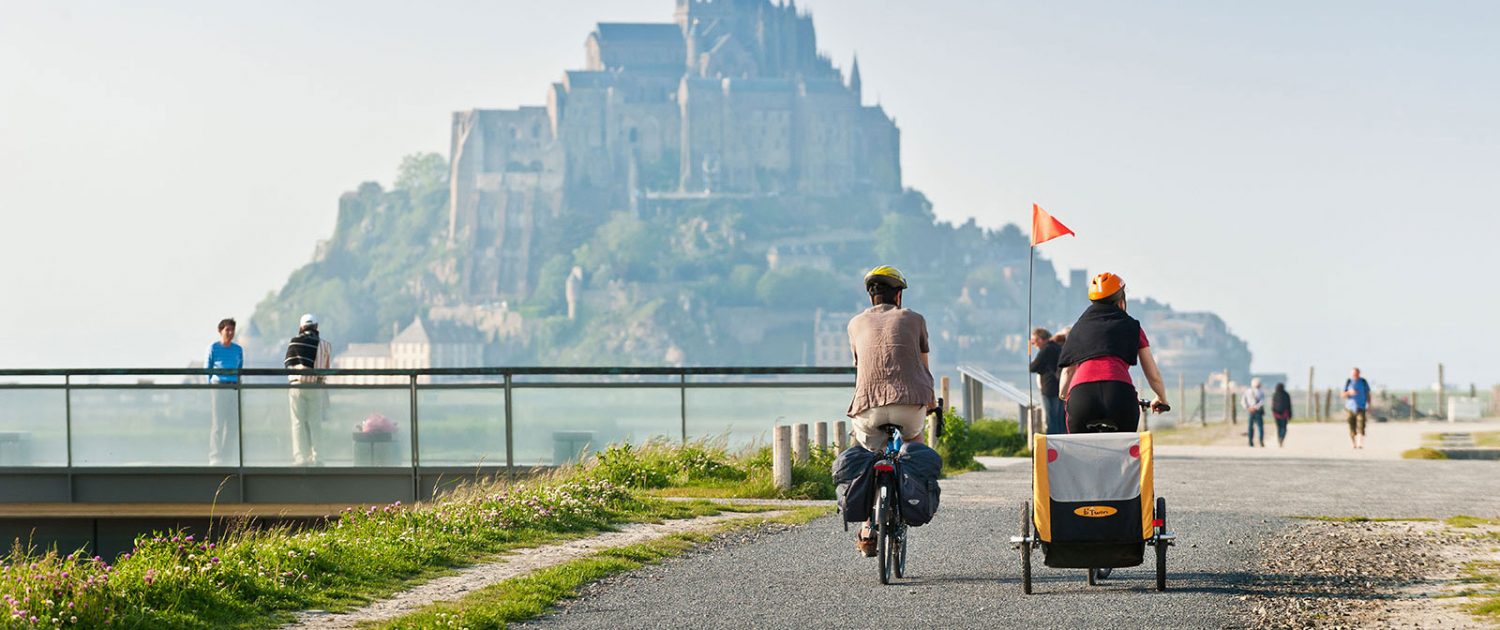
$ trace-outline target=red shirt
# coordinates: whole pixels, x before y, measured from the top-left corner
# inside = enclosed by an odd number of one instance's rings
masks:
[[[1069,392],[1074,387],[1083,383],[1105,381],[1116,381],[1128,383],[1134,383],[1129,373],[1129,367],[1125,360],[1115,356],[1102,356],[1086,360],[1079,364],[1069,385]],[[1150,347],[1143,328],[1140,333],[1139,344],[1140,348]]]

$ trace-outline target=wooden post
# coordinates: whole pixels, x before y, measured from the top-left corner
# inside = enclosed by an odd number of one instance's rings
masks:
[[[828,422],[818,422],[814,424],[814,442],[819,450],[827,449],[829,444],[828,439]]]
[[[792,464],[791,460],[792,430],[790,426],[778,425],[773,428],[773,483],[778,490],[789,491],[792,485]]]
[[[804,423],[799,423],[793,426],[792,433],[792,452],[795,463],[804,464],[809,461],[809,446],[808,425]]]
[[[1437,411],[1437,417],[1441,419],[1446,417],[1446,397],[1445,382],[1444,365],[1439,362],[1438,367]]]
[[[1315,420],[1317,419],[1315,400],[1316,393],[1314,387],[1314,380],[1315,368],[1310,366],[1308,373],[1308,386],[1306,404],[1304,408],[1307,416]]]
[[[1177,402],[1178,413],[1177,418],[1186,419],[1185,377],[1180,371],[1179,373],[1179,383],[1178,392],[1179,394]]]
[[[940,397],[942,398],[944,407],[948,407],[953,406],[953,402],[950,396],[950,376],[942,376],[940,380]],[[940,411],[946,414],[946,408]]]
[[[1200,422],[1200,426],[1206,426],[1206,383],[1200,383],[1200,397],[1198,409]]]
[[[1418,398],[1418,390],[1413,389],[1409,399],[1409,421],[1415,421],[1417,416],[1416,409]]]
[[[1334,391],[1330,388],[1325,394],[1323,412],[1323,417],[1327,419],[1332,419],[1332,402],[1334,398]]]
[[[848,448],[849,442],[849,432],[848,423],[842,419],[834,423],[834,443],[838,451],[842,451]]]
[[[1238,422],[1233,414],[1234,406],[1233,396],[1231,382],[1231,373],[1229,369],[1224,369],[1224,376],[1225,411],[1224,418],[1234,423]]]

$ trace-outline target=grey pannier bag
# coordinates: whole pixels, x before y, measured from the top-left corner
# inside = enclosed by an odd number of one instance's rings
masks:
[[[936,451],[923,443],[904,443],[897,458],[897,472],[899,479],[899,510],[904,521],[913,526],[923,525],[931,521],[939,507],[940,491],[938,480],[942,470],[942,458]]]
[[[836,488],[837,503],[844,522],[862,522],[869,519],[871,510],[872,496],[871,492],[874,484],[873,464],[877,458],[876,454],[857,445],[849,448],[839,454],[832,465],[832,475]]]

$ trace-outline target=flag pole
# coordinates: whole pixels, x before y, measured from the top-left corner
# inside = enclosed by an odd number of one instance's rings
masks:
[[[1029,449],[1032,443],[1034,404],[1032,393],[1032,385],[1033,379],[1030,374],[1030,365],[1033,349],[1030,340],[1033,328],[1032,323],[1034,275],[1034,261],[1035,243],[1029,247],[1028,266],[1028,292],[1027,325],[1024,337],[1026,341],[1027,353],[1027,365],[1024,373],[1027,384],[1027,394],[1028,402],[1024,421],[1026,444]],[[1033,221],[1033,229],[1032,240],[1035,241],[1035,221]]]

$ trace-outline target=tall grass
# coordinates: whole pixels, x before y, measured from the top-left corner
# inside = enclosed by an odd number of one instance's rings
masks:
[[[464,486],[431,503],[413,507],[399,503],[346,510],[317,527],[236,527],[216,540],[204,540],[182,532],[161,532],[138,538],[132,551],[112,561],[78,552],[69,554],[16,547],[4,558],[0,573],[0,628],[73,627],[182,628],[261,627],[290,619],[292,611],[312,608],[343,609],[395,591],[413,579],[499,551],[603,529],[622,521],[698,515],[708,507],[649,498],[643,490],[669,490],[749,497],[832,498],[831,451],[816,448],[810,462],[794,466],[794,488],[781,493],[772,486],[769,448],[731,455],[720,445],[704,442],[678,446],[656,441],[640,447],[622,445],[608,448],[588,463],[513,485],[499,482]]]

